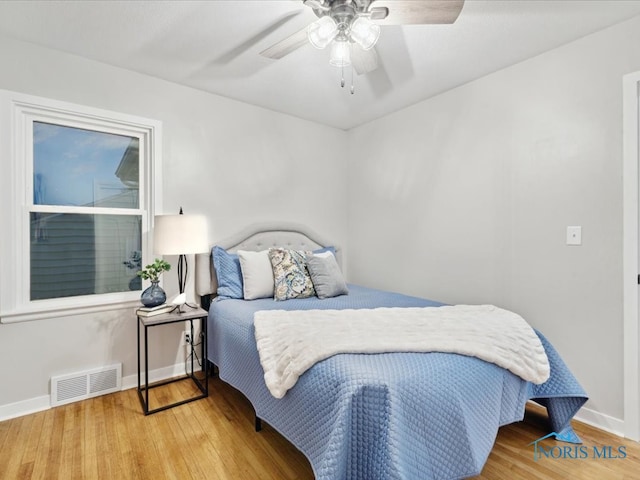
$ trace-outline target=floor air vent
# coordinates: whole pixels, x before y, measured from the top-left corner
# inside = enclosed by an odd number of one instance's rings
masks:
[[[122,363],[109,366],[96,369],[59,376],[55,376],[51,378],[51,406],[57,406],[121,390],[122,374]]]

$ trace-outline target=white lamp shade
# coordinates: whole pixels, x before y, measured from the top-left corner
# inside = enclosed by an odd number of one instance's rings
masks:
[[[205,216],[201,215],[192,215],[180,214],[178,215],[161,215],[155,217],[154,236],[154,253],[164,255],[178,255],[199,253],[203,253],[209,250],[208,240],[207,221]]]
[[[321,18],[309,26],[307,30],[307,35],[310,42],[315,48],[323,49],[334,39],[338,32],[338,29],[335,21],[328,15]]]
[[[350,29],[350,35],[353,40],[361,46],[363,50],[369,50],[375,45],[380,35],[380,27],[363,17],[358,17],[352,22]]]
[[[339,41],[337,40],[333,42],[330,58],[329,64],[333,66],[340,67],[345,67],[351,65],[350,54],[350,45],[348,41]]]

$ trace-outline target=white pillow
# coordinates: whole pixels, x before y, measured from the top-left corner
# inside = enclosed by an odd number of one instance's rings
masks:
[[[237,250],[241,267],[243,282],[243,291],[244,299],[249,300],[262,298],[273,297],[274,293],[274,279],[272,266],[268,254],[268,249],[258,252]]]

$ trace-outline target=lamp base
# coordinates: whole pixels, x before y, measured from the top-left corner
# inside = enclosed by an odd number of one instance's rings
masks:
[[[181,304],[176,304],[173,309],[166,313],[175,313],[176,311],[179,313],[186,313],[187,311],[188,310],[182,308],[186,306],[191,309],[196,309],[201,308],[198,306],[200,305],[187,303],[186,302]]]

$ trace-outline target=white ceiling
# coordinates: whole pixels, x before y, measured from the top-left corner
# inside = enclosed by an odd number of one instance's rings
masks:
[[[328,66],[328,50],[317,50],[307,45],[279,60],[264,59],[259,52],[315,20],[314,13],[299,0],[165,1],[0,1],[0,34],[107,63],[342,129],[351,128],[619,22],[640,14],[640,0],[592,0],[467,0],[456,23],[451,25],[384,26],[377,46],[380,68],[362,77],[354,74],[355,95],[349,93],[350,71],[346,69],[347,87],[341,89],[339,69]]]

